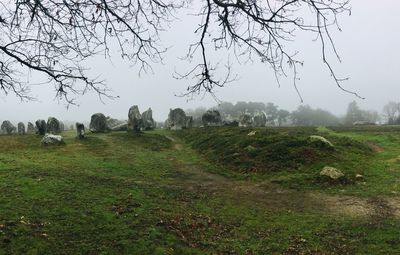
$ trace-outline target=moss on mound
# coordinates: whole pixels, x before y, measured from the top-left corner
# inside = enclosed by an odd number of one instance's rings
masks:
[[[318,131],[314,128],[244,128],[224,127],[222,128],[200,128],[180,131],[177,134],[194,148],[213,161],[222,164],[235,170],[247,172],[269,172],[285,170],[293,170],[318,164],[331,163],[342,161],[346,158],[345,154],[369,155],[373,153],[369,147],[357,141],[344,137],[337,137],[331,136],[327,137],[331,142],[335,144],[335,148],[320,146],[315,143],[310,143],[309,136],[318,135]],[[247,135],[251,133],[255,135]]]

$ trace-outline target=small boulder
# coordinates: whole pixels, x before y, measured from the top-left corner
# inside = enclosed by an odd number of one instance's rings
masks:
[[[257,131],[252,131],[246,135],[250,136],[255,136],[257,133]]]
[[[84,139],[85,137],[85,129],[84,124],[80,123],[77,122],[76,125],[77,138],[80,139]]]
[[[15,132],[16,130],[15,126],[9,121],[7,119],[5,122],[4,120],[1,126],[1,130],[3,134],[5,134],[9,135]]]
[[[35,134],[37,130],[36,129],[34,125],[30,122],[28,122],[27,129],[27,133],[30,134]]]
[[[363,175],[359,174],[355,174],[357,175],[355,177],[357,181],[361,181],[365,179]]]
[[[133,105],[129,110],[128,115],[128,124],[127,128],[128,132],[133,132],[137,133],[140,132],[143,127],[143,121],[142,116],[137,105]]]
[[[333,167],[332,167],[327,166],[323,168],[320,173],[321,176],[325,176],[328,177],[333,180],[336,180],[345,176],[340,170]]]
[[[37,133],[40,135],[45,135],[47,128],[47,124],[45,120],[38,120],[34,123],[36,124]]]
[[[202,116],[202,120],[203,126],[221,126],[222,122],[222,118],[220,112],[217,110],[207,110]]]
[[[25,135],[26,132],[24,123],[20,122],[19,122],[17,126],[18,128],[18,134],[21,135]]]
[[[334,146],[330,141],[325,138],[321,136],[313,135],[314,136],[310,136],[309,139],[310,143],[319,145],[320,146],[330,148],[334,148]]]
[[[47,131],[45,132],[52,134],[60,134],[61,132],[61,125],[59,120],[54,117],[49,117],[47,123]]]
[[[96,113],[91,116],[91,121],[89,127],[90,131],[94,133],[103,133],[108,131],[107,121],[105,115],[101,113]]]
[[[44,134],[46,135],[42,138],[41,143],[45,145],[60,145],[64,144],[64,142],[63,137],[59,135],[49,134]]]

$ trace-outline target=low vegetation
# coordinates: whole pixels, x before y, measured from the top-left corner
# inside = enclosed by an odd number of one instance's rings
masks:
[[[396,254],[400,248],[400,205],[398,181],[400,177],[398,169],[400,150],[400,134],[394,130],[373,129],[364,131],[320,128],[242,128],[206,128],[172,132],[159,130],[135,135],[119,132],[104,134],[89,134],[85,140],[74,139],[74,133],[64,132],[65,146],[41,146],[39,136],[0,136],[0,254]],[[321,169],[327,165],[341,169],[347,178],[339,182],[332,182],[318,176]],[[323,136],[333,144],[334,149],[309,142],[311,135]]]

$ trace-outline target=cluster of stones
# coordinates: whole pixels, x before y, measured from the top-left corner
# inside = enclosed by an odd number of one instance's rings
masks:
[[[128,116],[127,131],[130,132],[136,133],[142,131],[152,130],[156,128],[156,123],[153,118],[152,115],[152,109],[150,108],[141,114],[137,105],[134,105],[129,109]]]
[[[224,126],[228,126],[251,127],[265,127],[267,123],[267,118],[264,112],[260,112],[255,114],[254,116],[248,113],[244,113],[240,115],[238,119],[234,119],[231,115],[222,116],[218,110],[211,109],[205,112],[201,117],[201,121],[195,120],[194,123],[199,126],[202,125],[203,127]]]
[[[89,129],[92,133],[103,133],[111,131],[125,131],[137,133],[143,131],[156,129],[156,123],[152,116],[152,109],[150,108],[141,114],[137,105],[135,105],[129,108],[128,115],[128,121],[124,121],[115,119],[108,117],[101,113],[92,114]]]
[[[47,122],[44,120],[36,120],[35,125],[28,121],[27,128],[23,122],[19,122],[16,127],[9,121],[8,120],[4,121],[3,122],[1,126],[1,133],[10,135],[16,133],[20,135],[30,134],[34,134],[36,133],[40,135],[44,135],[47,133],[53,134],[57,134],[62,133],[60,132],[64,130],[64,126],[62,122],[53,117],[49,117]]]
[[[169,113],[168,118],[165,123],[165,127],[168,129],[173,130],[178,130],[190,128],[192,127],[193,119],[191,116],[187,116],[185,112],[180,108],[175,108],[177,109],[170,109]]]
[[[151,108],[140,114],[138,105],[133,105],[128,112],[128,120],[120,120],[108,117],[101,113],[96,113],[91,116],[89,130],[93,133],[102,133],[112,131],[125,131],[133,133],[155,129],[157,125],[153,118],[153,113]],[[29,122],[26,128],[23,122],[18,123],[17,128],[9,121],[4,121],[1,126],[1,134],[10,134],[17,133],[20,135],[31,134],[35,133],[44,136],[42,141],[44,144],[63,143],[63,138],[59,135],[64,129],[64,124],[60,121],[53,117],[49,117],[47,121],[40,119],[33,124]],[[229,116],[222,116],[218,110],[212,109],[205,112],[198,121],[204,127],[230,126],[251,127],[261,127],[266,125],[267,119],[264,113],[259,113],[254,116],[246,113],[241,115],[239,119],[235,120]],[[187,116],[184,110],[180,108],[171,109],[165,122],[165,128],[172,130],[178,130],[191,128],[194,122],[192,116]],[[84,139],[86,134],[84,124],[77,122],[75,125],[77,139]],[[73,125],[70,129],[74,129]]]
[[[55,118],[50,116],[47,121],[43,120],[36,120],[35,125],[29,121],[26,127],[22,121],[17,124],[17,128],[8,120],[4,121],[1,126],[1,133],[4,134],[10,135],[15,133],[19,135],[32,134],[36,134],[44,136],[42,140],[42,144],[58,144],[63,143],[63,138],[59,135],[64,129],[64,124]]]
[[[207,110],[202,116],[202,120],[203,126],[207,127],[208,126],[221,126],[222,124],[222,118],[220,113],[216,110]]]
[[[267,120],[265,113],[261,112],[259,112],[253,116],[247,113],[242,114],[239,118],[238,125],[240,127],[262,127],[266,126]]]

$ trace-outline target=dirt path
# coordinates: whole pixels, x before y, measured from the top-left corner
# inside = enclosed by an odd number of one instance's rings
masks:
[[[400,218],[400,197],[395,197],[363,198],[345,195],[333,195],[310,191],[304,192],[293,190],[285,189],[276,184],[266,181],[262,182],[248,181],[241,181],[229,179],[217,174],[210,173],[204,170],[199,166],[176,160],[176,172],[174,176],[175,181],[174,184],[188,190],[196,192],[207,193],[211,195],[226,196],[238,202],[251,206],[264,207],[270,209],[277,208],[281,209],[283,208],[289,211],[322,212],[332,216],[362,218],[369,217],[376,219],[391,217]],[[166,137],[173,142],[173,148],[181,152],[184,147],[178,140],[172,137]]]

